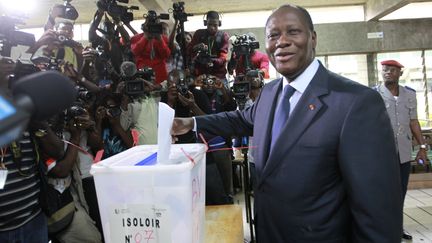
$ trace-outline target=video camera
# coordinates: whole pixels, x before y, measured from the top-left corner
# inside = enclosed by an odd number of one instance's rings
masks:
[[[256,38],[249,36],[251,35],[244,34],[242,35],[236,35],[232,37],[232,43],[233,47],[232,51],[235,52],[236,56],[239,57],[242,55],[247,55],[251,54],[252,51],[259,48],[259,42],[254,39]]]
[[[168,20],[169,18],[169,14],[163,13],[162,12],[159,16],[154,10],[149,10],[147,14],[143,16],[147,19],[146,20],[142,25],[142,30],[154,35],[161,35],[163,32],[163,27],[159,20],[161,19]]]
[[[14,74],[9,75],[8,78],[8,85],[10,89],[16,81],[25,76],[30,74],[35,73],[40,71],[40,69],[34,65],[31,61],[18,59],[15,63],[15,67],[13,73]]]
[[[75,88],[77,91],[77,99],[82,101],[85,102],[95,98],[95,94],[84,87],[80,86],[75,86]]]
[[[206,49],[204,45],[197,45],[197,47],[193,49],[197,52],[195,59],[194,57],[194,62],[199,63],[197,64],[203,65],[207,67],[212,67],[213,65],[212,58],[213,58],[217,57],[215,56],[210,55],[207,48]]]
[[[216,77],[212,75],[204,75],[206,76],[202,79],[202,83],[199,83],[197,84],[201,86],[201,88],[205,93],[212,94],[216,89],[215,84],[216,86],[217,77]]]
[[[64,4],[60,7],[61,11],[61,12],[58,17],[65,18],[63,19],[75,20],[77,19],[79,15],[78,12],[74,6],[72,6],[70,2],[73,0],[64,0]]]
[[[139,6],[129,6],[119,5],[117,2],[128,4],[130,0],[98,0],[97,5],[98,8],[108,12],[108,14],[112,16],[119,17],[122,22],[126,23],[130,23],[133,19],[133,15],[132,10],[139,10]]]
[[[240,109],[243,109],[248,97],[250,92],[252,88],[256,88],[252,84],[252,83],[257,84],[259,84],[259,88],[261,88],[263,84],[263,77],[259,70],[251,70],[246,73],[246,75],[237,75],[233,84],[232,88],[233,94],[234,92],[234,97]]]
[[[189,89],[188,85],[189,86],[186,81],[187,80],[179,80],[177,84],[176,83],[177,92],[186,97],[188,96]]]
[[[80,102],[75,102],[74,104],[65,111],[65,115],[64,120],[67,122],[75,118],[76,117],[84,115],[86,112],[85,108],[83,108],[83,104]]]
[[[108,114],[112,116],[113,117],[117,117],[121,115],[122,111],[120,107],[112,107],[107,109]]]
[[[179,21],[180,22],[186,22],[188,16],[193,16],[193,14],[189,14],[184,11],[184,2],[176,2],[174,3],[173,4],[173,15],[174,19]]]
[[[207,75],[205,79],[203,79],[203,84],[208,85],[214,85],[216,81],[215,79],[216,78],[208,75]]]
[[[234,96],[235,99],[239,105],[240,108],[241,106],[242,103],[244,105],[246,101],[248,96],[251,89],[251,83],[245,77],[245,75],[237,75],[233,84],[232,89]]]
[[[144,80],[148,81],[153,82],[154,78],[154,71],[152,68],[148,67],[144,67],[144,68],[137,70],[136,74],[131,78],[125,82],[125,94],[129,95],[136,96],[144,95],[148,93],[145,88],[145,85],[143,81]]]
[[[148,81],[153,82],[155,75],[154,70],[150,67],[144,67],[142,68],[137,70],[137,72],[135,76],[136,78],[140,78],[145,80]]]
[[[16,30],[16,24],[22,24],[23,22],[18,19],[5,16],[0,16],[0,46],[1,48],[0,55],[6,57],[11,57],[11,50],[13,46],[21,45],[28,46],[32,46],[35,42],[35,38],[33,34],[22,32]]]
[[[58,41],[60,41],[61,44],[65,46],[74,46],[75,44],[75,42],[71,39],[62,34],[57,33],[57,37]]]
[[[194,82],[194,78],[191,76],[186,76],[182,75],[184,76],[180,76],[176,83],[177,92],[180,94],[185,97],[189,97],[189,85]]]
[[[86,112],[85,105],[90,101],[96,99],[96,98],[95,94],[84,87],[78,85],[74,87],[74,88],[77,94],[76,99],[72,105],[67,109],[64,112],[64,121],[67,122],[73,119],[78,116],[84,115]]]

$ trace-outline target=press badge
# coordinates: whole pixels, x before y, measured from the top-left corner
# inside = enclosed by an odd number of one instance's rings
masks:
[[[3,189],[5,185],[7,177],[8,171],[7,169],[1,169],[0,167],[0,189]]]

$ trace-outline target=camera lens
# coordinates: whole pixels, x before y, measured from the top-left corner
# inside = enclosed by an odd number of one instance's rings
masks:
[[[58,40],[61,42],[63,42],[67,40],[67,38],[63,35],[58,35]]]

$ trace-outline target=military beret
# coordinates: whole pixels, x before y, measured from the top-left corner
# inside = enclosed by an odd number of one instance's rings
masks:
[[[381,64],[382,65],[393,66],[401,68],[404,68],[404,66],[397,61],[393,60],[384,60],[386,61],[382,61]]]

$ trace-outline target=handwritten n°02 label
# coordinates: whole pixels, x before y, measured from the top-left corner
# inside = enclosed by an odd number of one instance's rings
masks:
[[[162,243],[171,242],[171,220],[168,205],[129,204],[120,204],[118,205],[112,205],[110,209],[109,219],[110,231],[110,238],[111,242],[132,243]]]

